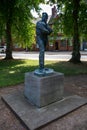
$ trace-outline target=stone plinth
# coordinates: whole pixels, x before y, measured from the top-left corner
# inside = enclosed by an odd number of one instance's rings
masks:
[[[43,76],[41,77],[34,75],[34,72],[28,72],[30,73],[26,73],[25,76],[25,81],[24,94],[26,98],[27,98],[29,102],[37,106],[38,107],[42,107],[57,101],[61,100],[63,97],[64,86],[63,85],[64,79],[64,75],[62,73],[54,72],[52,75],[43,77]]]

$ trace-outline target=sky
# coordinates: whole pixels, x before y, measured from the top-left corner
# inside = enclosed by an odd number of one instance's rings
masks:
[[[44,4],[40,4],[40,8],[43,10],[39,13],[42,14],[43,12],[47,12],[49,16],[50,15],[52,14],[52,8],[53,6],[48,5]],[[36,12],[34,11],[32,11],[33,16],[37,18],[38,16]]]

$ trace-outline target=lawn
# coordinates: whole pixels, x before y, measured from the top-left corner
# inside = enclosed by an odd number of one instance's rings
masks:
[[[6,60],[8,61],[4,60],[0,60],[0,87],[7,87],[13,85],[19,84],[24,82],[24,76],[26,72],[30,72],[36,70],[34,69],[38,68],[38,61],[32,60]],[[50,61],[46,61],[45,66],[49,68],[53,68],[55,71],[64,73],[64,75],[74,75],[83,74],[87,74],[87,63],[85,62],[78,64],[73,64],[69,62],[62,62]]]

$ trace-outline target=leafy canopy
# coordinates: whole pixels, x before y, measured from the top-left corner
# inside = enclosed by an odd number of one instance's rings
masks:
[[[52,3],[56,3],[58,8],[56,9],[58,9],[58,13],[59,17],[57,20],[56,18],[54,22],[55,24],[55,31],[63,32],[65,35],[72,37],[73,33],[74,33],[73,30],[73,15],[72,17],[74,7],[73,2],[73,0],[50,0],[49,3],[51,2]],[[78,21],[79,30],[80,36],[82,36],[87,37],[87,4],[86,0],[80,0],[79,14]]]
[[[34,39],[35,31],[34,31],[35,29],[34,24],[33,26],[31,19],[32,21],[32,17],[33,18],[31,13],[31,9],[35,9],[37,12],[39,9],[39,3],[44,2],[44,0],[25,0],[27,1],[21,0],[0,0],[0,38],[3,34],[5,37],[5,30],[6,24],[9,20],[9,23],[11,27],[12,36],[14,36],[21,41],[25,42],[22,44],[28,44],[29,47],[32,41],[33,43]]]

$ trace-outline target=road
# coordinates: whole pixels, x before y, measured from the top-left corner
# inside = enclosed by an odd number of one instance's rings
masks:
[[[45,52],[45,59],[48,60],[53,60],[64,61],[68,61],[72,56],[72,52],[68,52],[62,51],[64,52]],[[39,52],[27,52],[23,51],[21,52],[13,52],[13,58],[18,59],[29,59],[38,60],[39,54]],[[81,51],[81,61],[87,61],[87,51]],[[4,58],[5,56],[5,54],[0,53],[0,58]]]

